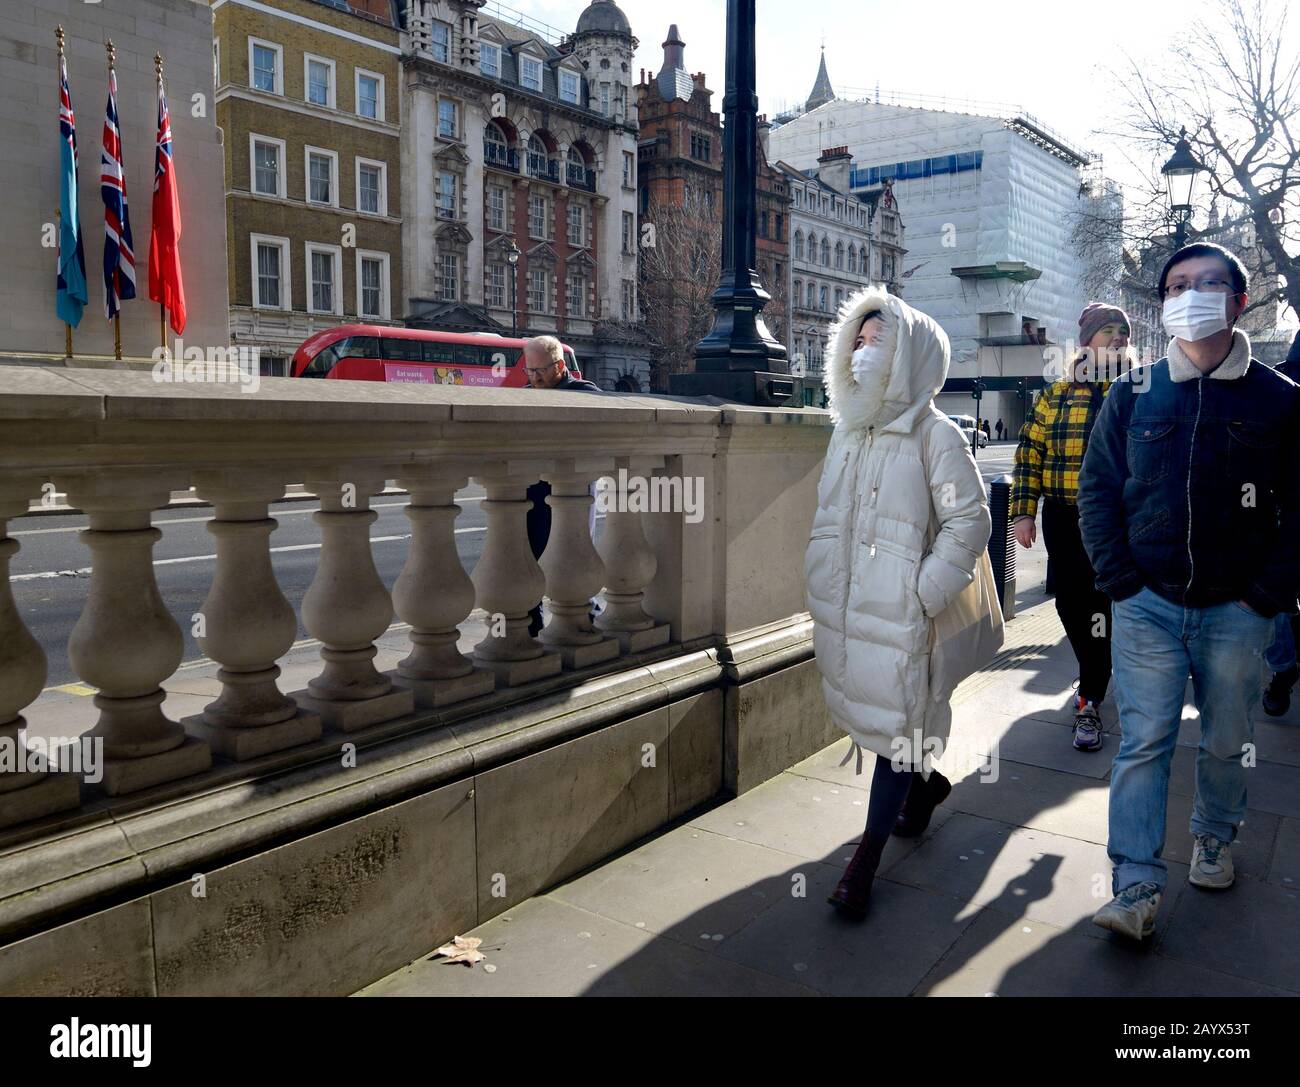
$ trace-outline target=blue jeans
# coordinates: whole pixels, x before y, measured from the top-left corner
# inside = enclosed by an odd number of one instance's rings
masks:
[[[1196,766],[1196,786],[1190,828],[1193,835],[1208,834],[1231,843],[1246,810],[1246,774],[1242,750],[1253,738],[1252,716],[1261,695],[1264,652],[1274,636],[1274,621],[1233,602],[1206,608],[1183,608],[1144,587],[1140,592],[1113,605],[1112,646],[1115,691],[1122,738],[1111,772],[1108,853],[1113,866],[1112,893],[1147,880],[1165,887],[1168,867],[1161,856],[1165,838],[1169,774],[1181,720],[1187,676],[1191,674],[1201,730]]]
[[[1285,612],[1274,618],[1275,628],[1274,638],[1265,655],[1266,663],[1273,672],[1283,672],[1297,665],[1296,648],[1290,618]]]

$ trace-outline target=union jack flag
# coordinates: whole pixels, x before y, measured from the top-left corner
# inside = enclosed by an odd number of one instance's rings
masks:
[[[120,311],[122,301],[136,297],[134,256],[125,185],[123,160],[116,99],[117,89],[115,70],[110,69],[107,109],[103,133],[101,163],[101,194],[105,207],[105,242],[103,259],[105,290],[105,315],[111,319]]]

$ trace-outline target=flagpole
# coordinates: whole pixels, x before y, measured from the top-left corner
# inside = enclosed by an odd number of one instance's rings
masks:
[[[114,346],[116,360],[122,360],[120,321],[120,313],[121,305],[119,300],[118,307],[118,312],[114,314]],[[110,74],[115,71],[115,48],[110,38],[106,44]],[[120,147],[120,126],[118,137]]]
[[[167,316],[165,303],[160,301],[160,344],[166,356],[167,352],[166,320]],[[163,85],[163,59],[160,53],[155,53],[154,62],[155,60],[156,81],[158,92],[161,100]]]
[[[56,64],[61,88],[63,75],[63,64],[65,52],[65,34],[64,29],[60,23],[56,26],[57,54]],[[72,330],[72,325],[65,321],[65,356],[71,358],[73,353]],[[56,227],[60,241],[60,247],[62,241],[61,218],[61,209],[56,209]],[[61,250],[58,258],[61,263],[62,255]]]

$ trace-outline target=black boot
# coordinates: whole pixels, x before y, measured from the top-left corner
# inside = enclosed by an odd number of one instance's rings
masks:
[[[1282,716],[1289,710],[1291,698],[1291,691],[1300,675],[1300,668],[1293,666],[1283,671],[1273,673],[1262,695],[1262,705],[1269,716]]]
[[[931,820],[934,810],[951,793],[951,782],[936,770],[932,770],[928,783],[919,772],[915,773],[906,799],[893,829],[895,835],[901,837],[918,837],[925,831]]]
[[[885,843],[885,839],[873,839],[864,835],[834,892],[826,900],[851,919],[861,921],[866,915],[875,873],[882,855]]]

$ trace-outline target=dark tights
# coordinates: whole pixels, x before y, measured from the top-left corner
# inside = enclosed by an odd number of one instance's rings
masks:
[[[889,837],[906,798],[915,773],[910,770],[895,770],[890,760],[878,754],[869,793],[867,823],[863,842],[869,842],[882,850]]]

